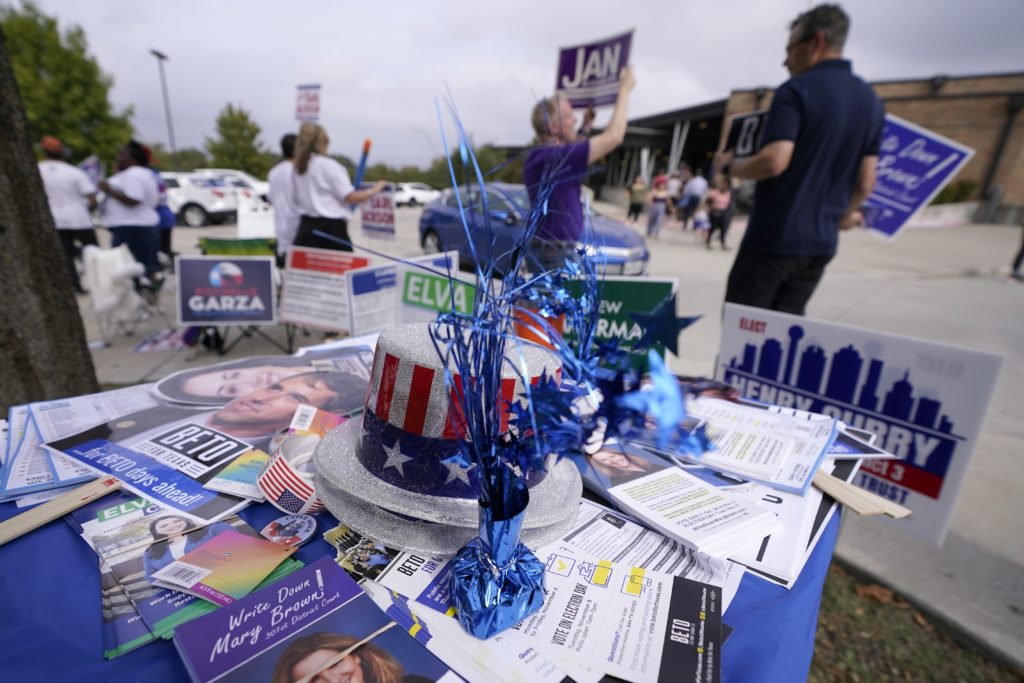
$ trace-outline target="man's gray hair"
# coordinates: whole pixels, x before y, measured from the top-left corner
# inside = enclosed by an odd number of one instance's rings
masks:
[[[790,25],[790,29],[797,32],[799,40],[808,40],[819,32],[823,33],[827,46],[835,51],[841,51],[845,43],[849,28],[849,17],[838,4],[821,4],[797,16]]]

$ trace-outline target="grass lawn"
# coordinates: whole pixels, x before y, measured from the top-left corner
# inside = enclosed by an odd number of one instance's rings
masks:
[[[984,653],[956,641],[938,625],[934,625],[911,605],[884,587],[864,582],[834,564],[830,570],[825,584],[809,681],[819,683],[839,681],[864,682],[898,681],[999,683],[1024,681],[1024,673],[993,661]]]

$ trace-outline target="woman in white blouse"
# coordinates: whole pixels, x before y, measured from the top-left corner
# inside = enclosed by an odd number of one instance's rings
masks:
[[[157,207],[159,200],[159,188],[153,172],[147,165],[148,161],[144,148],[137,142],[132,140],[118,151],[117,160],[118,173],[106,180],[101,181],[98,186],[106,196],[101,207],[102,221],[112,234],[112,246],[116,247],[123,243],[127,244],[134,258],[145,267],[147,275],[151,277],[162,269],[157,259],[160,242]]]
[[[293,176],[295,184],[294,200],[301,217],[294,244],[298,246],[348,251],[352,251],[348,233],[348,222],[353,215],[351,206],[366,200],[387,187],[387,181],[380,180],[367,189],[355,189],[344,166],[326,155],[329,141],[326,131],[318,125],[303,122],[296,141]],[[313,234],[318,230],[345,242],[341,243]]]

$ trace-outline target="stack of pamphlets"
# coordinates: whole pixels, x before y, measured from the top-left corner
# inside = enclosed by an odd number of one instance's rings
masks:
[[[173,640],[193,681],[264,681],[377,680],[386,671],[387,680],[460,681],[459,677],[420,643],[431,635],[413,622],[384,613],[332,559],[324,557],[273,585],[257,591],[243,599],[176,629]]]
[[[722,559],[753,549],[777,527],[777,519],[773,513],[717,487],[678,467],[672,462],[630,442],[609,441],[598,451],[589,455],[577,454],[570,456],[580,471],[586,486],[657,531],[702,554]]]
[[[629,681],[655,681],[682,671],[704,672],[703,680],[718,680],[714,654],[720,645],[719,616],[735,594],[744,572],[740,565],[707,558],[596,503],[582,500],[574,527],[557,542],[536,551],[547,567],[548,599],[539,616],[484,642],[467,635],[454,619],[449,595],[450,569],[446,559],[387,549],[342,525],[323,534],[338,550],[337,562],[361,579],[364,588],[388,614],[402,613],[431,631],[430,649],[469,681],[559,681],[564,674],[581,683],[596,683],[609,673]],[[683,633],[691,626],[703,627],[706,641],[702,646]],[[565,641],[556,631],[567,623],[577,627]],[[459,659],[469,656],[479,669],[473,675]],[[605,651],[615,653],[612,663],[594,653]],[[365,561],[369,555],[378,555],[383,566]],[[703,623],[698,612],[703,599],[705,610]],[[701,646],[714,652],[707,656],[697,650]],[[651,638],[653,631],[666,636]],[[674,645],[690,643],[681,650]]]
[[[157,404],[150,394],[150,384],[59,400],[10,407],[9,415],[12,436],[8,441],[4,462],[3,475],[0,479],[0,501],[21,497],[76,485],[95,478],[95,474],[87,468],[61,454],[55,454],[44,447],[44,442],[73,434],[98,422],[114,418],[129,412]]]
[[[606,674],[637,683],[654,682],[671,676],[684,680],[718,681],[720,665],[721,615],[740,580],[741,570],[722,576],[706,568],[690,567],[691,573],[727,583],[728,587],[694,580],[579,552],[569,544],[598,548],[615,546],[620,556],[651,557],[645,539],[633,529],[615,532],[616,522],[623,526],[628,521],[601,507],[586,503],[580,524],[562,540],[536,551],[546,566],[544,607],[498,638],[503,648],[514,653],[527,650],[543,656],[530,664],[550,672],[550,666],[581,683],[598,683]],[[413,619],[427,625],[435,639],[447,643],[438,654],[458,671],[447,653],[483,652],[484,645],[463,633],[453,618],[449,600],[450,571],[445,560],[401,552],[377,578],[377,583],[391,591],[395,608],[410,612]],[[497,653],[490,658],[490,668],[496,675],[508,664]],[[371,580],[363,583],[376,600],[389,600],[387,594],[373,590]],[[656,548],[654,555],[664,561],[673,555]],[[621,541],[631,539],[638,543],[632,548],[622,546]]]
[[[113,658],[157,638],[168,638],[176,626],[215,609],[215,604],[182,592],[153,585],[150,581],[153,575],[182,556],[225,533],[238,534],[253,539],[260,539],[259,534],[236,516],[199,528],[190,520],[168,509],[121,491],[97,500],[71,513],[66,519],[84,538],[99,556],[103,590],[105,656]],[[278,564],[259,584],[266,585],[301,567],[301,562],[288,558]]]
[[[650,447],[631,444],[610,452],[599,452],[593,456],[575,455],[572,459],[580,471],[587,489],[612,504],[621,504],[609,491],[619,480],[634,480],[671,463],[687,474],[724,493],[769,512],[778,518],[778,525],[757,542],[728,555],[729,559],[755,571],[766,579],[787,587],[795,581],[826,525],[838,507],[834,500],[812,487],[805,496],[784,492],[717,470],[680,459],[663,459]],[[844,431],[839,434],[821,468],[846,481],[850,481],[856,473],[860,458],[889,455]],[[632,527],[642,530],[647,547],[658,542],[662,535],[628,521]],[[711,565],[720,560],[695,553],[700,562]],[[632,544],[641,542],[613,536],[614,543]]]
[[[714,448],[695,459],[701,464],[782,490],[802,495],[806,493],[816,472],[837,434],[837,420],[824,416],[812,420],[710,397],[701,397],[688,402],[687,407],[690,416],[700,419]]]

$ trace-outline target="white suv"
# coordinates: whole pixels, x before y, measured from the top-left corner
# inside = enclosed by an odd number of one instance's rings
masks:
[[[224,177],[229,187],[237,188],[242,195],[247,198],[251,196],[245,192],[246,190],[260,198],[266,200],[269,190],[269,184],[265,181],[257,178],[243,171],[227,169],[202,168],[204,169],[196,169],[196,173],[217,175]]]
[[[226,184],[222,178],[212,175],[192,173],[163,172],[159,174],[167,189],[168,205],[182,223],[190,227],[201,227],[211,222],[218,223],[228,220],[236,214],[238,204],[236,192]]]
[[[441,192],[423,183],[415,182],[409,183],[394,183],[394,201],[397,206],[407,205],[411,206],[424,205],[433,201],[441,196]]]

